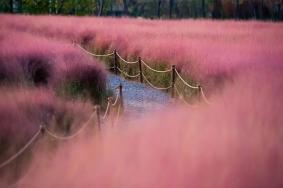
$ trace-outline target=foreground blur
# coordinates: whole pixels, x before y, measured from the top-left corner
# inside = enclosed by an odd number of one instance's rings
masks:
[[[261,69],[246,71],[235,78],[235,82],[225,89],[221,95],[213,97],[213,105],[200,105],[196,107],[175,107],[161,114],[139,120],[125,128],[107,129],[103,132],[90,138],[86,138],[63,144],[56,151],[41,150],[37,155],[25,177],[18,183],[19,187],[151,187],[191,187],[200,188],[204,187],[235,188],[250,188],[283,187],[283,153],[281,148],[283,132],[282,123],[283,80],[281,78],[282,72],[280,67],[272,68],[265,67]]]

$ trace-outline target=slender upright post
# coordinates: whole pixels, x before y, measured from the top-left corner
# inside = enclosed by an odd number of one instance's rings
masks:
[[[97,105],[95,106],[95,110],[97,118],[97,125],[99,132],[101,129],[101,125],[100,112],[100,107],[101,106]]]
[[[111,113],[112,109],[111,110],[113,102],[113,98],[112,97],[108,97],[108,104],[106,105],[109,105],[108,115]]]
[[[120,103],[122,110],[124,108],[123,95],[123,87],[121,83],[119,86],[119,91]]]
[[[114,53],[114,69],[116,76],[118,73],[118,63],[117,52],[115,48]]]
[[[40,131],[43,136],[44,136],[45,132],[45,125],[40,125]]]
[[[175,73],[176,69],[176,66],[174,65],[172,65],[172,69],[171,82],[171,97],[174,98],[175,94],[175,83],[176,71]]]
[[[202,90],[201,85],[196,86],[198,87],[198,92],[199,102],[201,102],[202,96]]]
[[[110,117],[111,126],[113,126],[114,119],[112,118],[114,118],[111,114],[112,110],[113,98],[112,97],[108,97],[108,106],[109,104],[108,114]]]
[[[140,78],[140,82],[143,83],[143,77],[142,66],[141,59],[139,56],[138,60],[139,68]]]

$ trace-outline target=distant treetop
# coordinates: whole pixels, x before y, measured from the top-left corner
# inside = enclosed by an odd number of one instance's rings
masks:
[[[283,20],[283,0],[0,0],[0,12],[7,13],[42,14],[76,15],[86,15],[109,16],[119,16],[142,17],[155,19],[160,18],[172,18],[176,19],[183,18],[203,18],[226,19],[260,19]]]

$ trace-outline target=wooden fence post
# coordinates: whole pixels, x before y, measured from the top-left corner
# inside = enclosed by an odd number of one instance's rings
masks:
[[[109,105],[108,109],[109,107],[108,111],[108,115],[110,118],[111,125],[113,126],[113,118],[111,114],[112,110],[113,98],[112,97],[108,97],[108,104],[106,105]],[[107,117],[107,114],[106,115]]]
[[[99,132],[101,129],[101,125],[100,112],[100,106],[98,105],[96,105],[95,108],[97,119],[97,125]]]
[[[171,97],[174,98],[175,96],[175,84],[176,70],[175,71],[176,67],[175,65],[172,65],[172,69],[171,80]]]
[[[198,91],[199,103],[201,101],[202,97],[202,92],[201,94],[202,90],[201,85],[198,84],[197,87],[198,87]]]
[[[108,113],[109,115],[111,113],[112,109],[111,110],[113,102],[113,98],[112,97],[108,97],[109,108]]]
[[[109,107],[108,111],[108,115],[110,119],[111,124],[112,128],[114,124],[114,116],[112,114],[112,109],[113,101],[113,97],[108,97],[108,103]]]
[[[143,77],[142,66],[141,59],[139,56],[138,60],[139,68],[140,78],[140,82],[143,83]]]
[[[119,86],[119,91],[120,103],[122,110],[124,108],[123,95],[123,87],[121,83]]]
[[[114,53],[114,71],[117,76],[118,73],[118,63],[117,52],[115,48]]]
[[[45,132],[45,125],[40,125],[40,131],[43,136],[44,136]]]

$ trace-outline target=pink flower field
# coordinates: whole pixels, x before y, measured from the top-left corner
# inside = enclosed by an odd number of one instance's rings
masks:
[[[43,123],[61,135],[77,130],[93,111],[93,105],[98,103],[105,96],[107,71],[102,59],[93,58],[71,43],[74,41],[97,53],[108,53],[115,49],[126,59],[134,60],[139,56],[151,65],[176,65],[179,72],[203,86],[210,102],[209,105],[199,100],[192,107],[178,103],[170,104],[158,112],[147,111],[138,117],[131,117],[125,113],[115,126],[104,123],[100,132],[94,129],[94,121],[86,132],[76,139],[61,142],[45,137],[36,142],[29,151],[10,166],[0,169],[0,187],[42,188],[57,187],[67,188],[75,187],[130,188],[134,187],[147,188],[163,187],[168,188],[283,188],[283,115],[283,24],[279,22],[211,20],[200,19],[176,20],[153,20],[126,18],[51,16],[8,15],[1,14],[0,22],[0,164],[23,145]]]
[[[283,24],[253,21],[222,21],[200,20],[153,21],[141,19],[139,20],[127,18],[117,18],[65,17],[43,16],[19,16],[1,15],[1,28],[23,32],[34,33],[32,34],[69,41],[75,40],[98,50],[109,51],[116,49],[125,57],[135,57],[140,56],[145,60],[153,62],[163,62],[169,65],[176,64],[179,69],[193,77],[204,85],[211,82],[215,84],[223,78],[230,78],[239,71],[264,65],[276,66],[281,63],[283,54]]]

